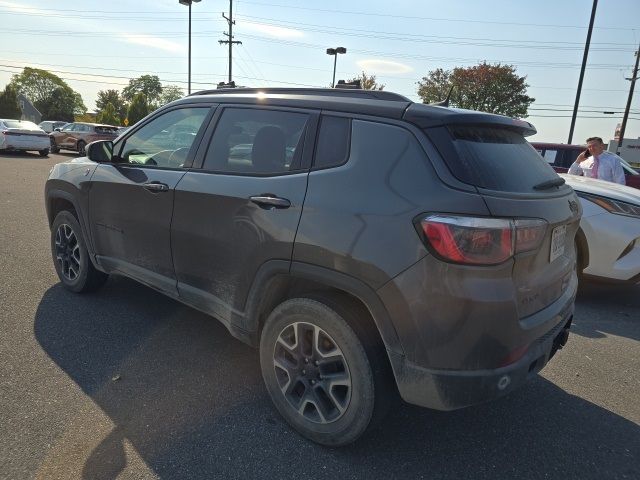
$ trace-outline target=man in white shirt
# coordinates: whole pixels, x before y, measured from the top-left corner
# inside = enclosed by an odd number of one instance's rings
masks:
[[[568,170],[568,174],[581,175],[606,181],[618,183],[624,185],[626,184],[624,171],[621,164],[619,156],[605,150],[605,145],[600,137],[592,137],[587,139],[587,147],[591,157],[590,159],[586,154],[588,152],[582,152]]]

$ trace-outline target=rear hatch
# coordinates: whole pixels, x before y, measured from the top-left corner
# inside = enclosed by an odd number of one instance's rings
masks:
[[[575,254],[574,237],[579,225],[581,207],[574,193],[525,139],[523,134],[536,132],[530,124],[499,117],[487,115],[488,121],[484,124],[480,121],[482,116],[474,113],[474,124],[467,124],[457,121],[452,124],[422,128],[439,151],[448,169],[458,181],[475,188],[484,200],[492,216],[504,219],[513,219],[523,225],[538,225],[537,231],[525,228],[517,231],[517,241],[534,242],[538,247],[513,255],[513,280],[520,318],[529,316],[545,308],[559,298],[567,288],[575,272]],[[535,235],[538,239],[525,237]]]

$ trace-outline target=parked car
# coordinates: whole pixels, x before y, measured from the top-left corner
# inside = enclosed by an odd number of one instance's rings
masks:
[[[585,278],[600,279],[619,282],[634,283],[640,282],[640,192],[636,189],[608,182],[567,174],[562,176],[577,193],[583,208],[583,214],[576,240],[578,256],[578,270]]]
[[[54,166],[47,181],[45,194],[54,266],[63,286],[78,293],[97,289],[110,274],[126,275],[219,319],[234,336],[258,348],[265,386],[280,414],[303,436],[325,445],[343,445],[353,441],[381,419],[396,391],[408,403],[449,411],[486,401],[513,391],[542,368],[567,341],[577,286],[574,240],[582,211],[577,196],[523,138],[536,130],[528,122],[495,115],[420,104],[388,91],[266,88],[204,91],[161,108],[114,141],[90,143],[86,157]],[[195,132],[167,146],[167,130]]]
[[[48,136],[42,129],[32,122],[19,120],[5,119],[0,119],[0,152],[5,151],[36,151],[43,157],[49,155],[49,140]]]
[[[586,146],[567,144],[561,144],[537,142],[530,143],[558,173],[566,173],[571,165],[576,159],[580,153],[586,150]],[[622,166],[625,173],[625,177],[626,185],[635,188],[640,189],[640,173],[630,165],[622,158]]]
[[[62,121],[43,121],[38,124],[39,127],[47,133],[51,133],[52,132],[57,128],[61,128],[65,126],[68,122]]]
[[[118,135],[118,127],[115,126],[89,123],[74,122],[67,124],[60,129],[56,129],[50,135],[51,152],[58,153],[61,149],[77,151],[80,155],[85,155],[85,148],[88,143],[99,140],[114,140]]]

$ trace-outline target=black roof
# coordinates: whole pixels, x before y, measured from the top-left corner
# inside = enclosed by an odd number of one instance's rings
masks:
[[[207,102],[245,104],[255,104],[296,108],[308,108],[386,117],[396,119],[403,119],[423,128],[454,124],[475,125],[492,125],[514,129],[527,136],[537,133],[535,127],[527,121],[482,112],[416,103],[401,95],[392,92],[375,90],[301,88],[224,88],[197,92],[176,102],[177,103],[202,103]]]

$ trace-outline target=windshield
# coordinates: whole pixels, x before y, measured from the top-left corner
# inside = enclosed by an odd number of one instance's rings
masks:
[[[637,170],[636,170],[625,160],[621,158],[621,162],[626,174],[635,176],[639,176],[640,174]]]

